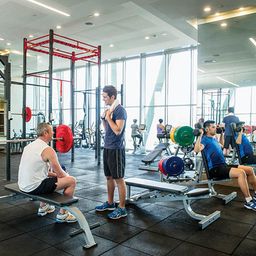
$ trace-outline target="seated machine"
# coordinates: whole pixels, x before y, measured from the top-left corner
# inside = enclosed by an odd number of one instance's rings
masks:
[[[83,246],[85,249],[90,248],[96,245],[96,243],[92,235],[91,230],[91,229],[99,226],[100,224],[99,223],[95,223],[94,225],[90,227],[84,215],[83,214],[74,204],[78,202],[78,198],[74,197],[68,197],[64,195],[57,192],[51,193],[53,194],[32,195],[24,192],[20,190],[17,183],[13,183],[11,184],[5,185],[5,189],[12,193],[12,194],[0,197],[1,200],[5,200],[4,199],[8,200],[11,198],[13,199],[18,198],[22,198],[27,197],[34,200],[38,201],[42,201],[63,209],[67,210],[71,213],[76,217],[81,229],[70,234],[71,237],[80,233],[83,233],[85,241],[86,244]]]

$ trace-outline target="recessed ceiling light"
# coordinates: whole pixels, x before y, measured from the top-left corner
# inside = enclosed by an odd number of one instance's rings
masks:
[[[100,13],[99,12],[96,12],[92,15],[96,17],[100,16]]]
[[[85,25],[89,26],[93,26],[95,24],[92,22],[85,22]]]
[[[145,36],[146,41],[147,40],[151,38],[149,36]]]
[[[223,22],[222,24],[221,22],[221,27],[227,27],[227,23]]]
[[[212,9],[208,6],[204,8],[205,13],[206,12],[210,12],[211,10]]]
[[[0,38],[0,41],[4,41],[4,39],[2,38]]]
[[[220,14],[221,13],[217,12],[216,11],[215,16],[219,16]]]
[[[167,36],[169,34],[165,33],[160,34],[163,36]]]
[[[114,44],[110,44],[109,47],[112,47],[110,48],[114,47]]]
[[[9,42],[7,42],[6,45],[10,46],[12,44]]]
[[[58,26],[57,24],[56,29],[61,29],[62,28],[59,24]]]
[[[29,36],[29,38],[33,38],[34,37],[31,33]]]
[[[69,18],[70,14],[64,12],[52,7],[37,1],[33,0],[26,0],[28,1],[42,7],[55,12],[65,16],[68,16]]]
[[[233,85],[237,87],[239,87],[239,85],[232,82],[221,77],[217,76],[216,78],[226,83]]]
[[[244,7],[240,7],[239,10],[242,11],[244,10]]]

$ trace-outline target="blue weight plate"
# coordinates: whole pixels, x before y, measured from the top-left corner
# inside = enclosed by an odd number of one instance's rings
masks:
[[[165,172],[170,176],[178,176],[183,173],[184,169],[184,164],[183,160],[179,157],[175,156],[171,156],[173,157],[167,158],[162,162],[162,167]]]

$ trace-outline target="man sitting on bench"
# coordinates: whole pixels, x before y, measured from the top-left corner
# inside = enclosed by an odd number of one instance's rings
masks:
[[[253,154],[253,149],[251,144],[247,137],[243,133],[243,127],[240,126],[244,124],[244,122],[241,122],[236,125],[236,133],[235,135],[236,141],[235,141],[238,146],[241,159],[241,162],[244,164],[256,164],[256,155]]]
[[[53,132],[52,126],[46,123],[40,123],[37,128],[37,134],[38,138],[34,141],[26,146],[23,151],[19,167],[18,180],[18,185],[21,191],[30,194],[38,195],[41,194],[48,194],[58,190],[64,190],[63,194],[72,197],[74,193],[76,182],[75,178],[67,174],[60,166],[56,153],[53,148],[47,144],[52,140]],[[56,222],[67,222],[69,223],[77,221],[74,215],[63,209],[60,210],[56,217]],[[38,215],[42,216],[55,211],[55,207],[40,201],[40,206],[38,210]]]
[[[246,201],[244,205],[245,208],[250,209],[256,211],[256,178],[252,167],[240,165],[227,165],[223,154],[221,146],[218,142],[215,137],[216,133],[216,126],[214,121],[209,120],[204,123],[204,130],[200,129],[201,133],[198,137],[194,149],[197,153],[203,150],[205,154],[207,161],[209,172],[210,178],[223,179],[234,178],[238,178],[238,184],[241,190],[244,195]],[[254,196],[251,197],[248,185],[249,182],[252,185],[255,192]],[[224,139],[221,139],[222,144]]]

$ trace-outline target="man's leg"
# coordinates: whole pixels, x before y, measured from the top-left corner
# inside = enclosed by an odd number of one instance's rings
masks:
[[[108,202],[109,204],[113,204],[114,200],[114,196],[115,184],[115,180],[110,176],[108,176],[106,177],[107,181],[107,188],[108,198]]]
[[[119,202],[120,200],[119,207],[121,208],[125,208],[126,192],[126,186],[125,182],[123,178],[119,178],[121,179],[115,179],[115,180],[117,184],[119,196]]]
[[[255,192],[256,190],[256,176],[255,176],[253,168],[249,166],[240,165],[237,167],[243,169],[247,176],[248,183],[251,184]]]
[[[247,176],[244,170],[240,168],[231,168],[230,171],[230,178],[237,178],[238,180],[238,184],[245,198],[247,198],[251,197],[247,181]]]
[[[74,177],[70,176],[65,176],[67,177],[59,178],[58,178],[57,182],[57,186],[55,190],[59,190],[64,189],[64,195],[71,196],[71,198],[74,194],[76,183],[76,179]]]

